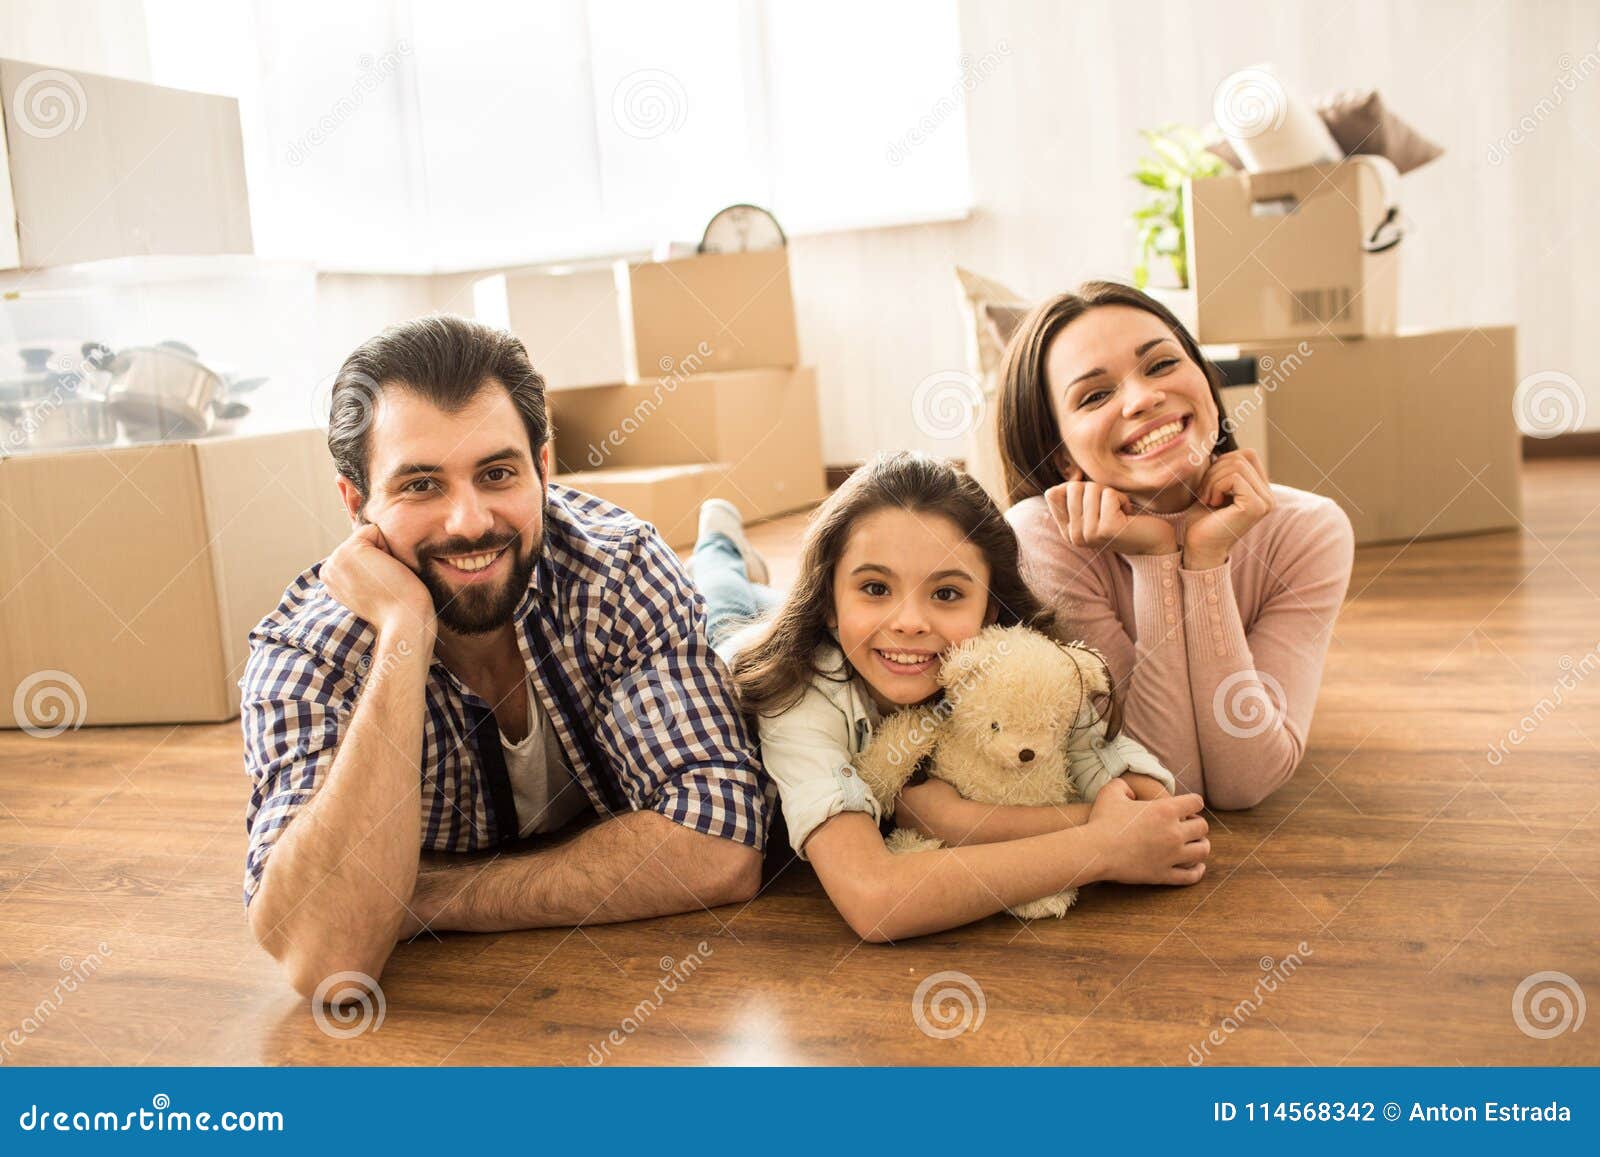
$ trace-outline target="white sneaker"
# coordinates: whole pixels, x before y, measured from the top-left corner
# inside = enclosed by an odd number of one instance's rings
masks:
[[[699,515],[698,540],[702,541],[712,534],[723,535],[735,544],[745,564],[748,577],[754,583],[766,585],[770,577],[765,559],[749,542],[745,535],[742,516],[735,505],[725,499],[711,499],[702,504]]]

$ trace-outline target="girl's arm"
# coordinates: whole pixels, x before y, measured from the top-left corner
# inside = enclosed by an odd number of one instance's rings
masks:
[[[898,798],[894,814],[896,823],[953,847],[1024,839],[1081,826],[1088,822],[1091,804],[1082,802],[1050,806],[993,805],[965,799],[949,783],[931,778],[920,784],[904,788]]]
[[[1063,537],[1044,500],[1029,500],[1007,512],[1019,536],[1025,577],[1037,596],[1058,615],[1063,630],[1104,655],[1119,694],[1123,696],[1125,729],[1148,748],[1175,775],[1180,791],[1201,791],[1204,786],[1195,713],[1191,703],[1187,646],[1182,623],[1183,591],[1179,579],[1181,553],[1125,556],[1131,569],[1136,640],[1124,628],[1112,600],[1108,577],[1101,570],[1121,565],[1120,557],[1073,546]]]
[[[894,817],[897,825],[910,828],[953,847],[1023,839],[1087,824],[1092,803],[1080,802],[1045,806],[993,805],[965,799],[947,782],[931,778],[920,784],[903,788],[896,802]],[[1120,776],[1138,800],[1154,800],[1172,795],[1162,780],[1131,770]]]
[[[1209,848],[1200,797],[1189,795],[1146,803],[1135,800],[1124,784],[1102,791],[1085,825],[1013,841],[895,855],[887,851],[875,823],[861,813],[841,812],[814,829],[803,849],[840,914],[863,941],[888,942],[957,927],[1022,903],[1099,880],[1174,885],[1194,884],[1202,877]]]
[[[1334,502],[1323,500],[1275,527],[1270,577],[1275,587],[1247,633],[1240,619],[1232,580],[1232,560],[1205,570],[1181,570],[1191,697],[1205,772],[1205,792],[1210,803],[1221,809],[1249,808],[1261,802],[1291,776],[1303,755],[1333,627],[1348,586],[1353,558],[1353,533],[1347,516]],[[1268,548],[1263,535],[1234,544],[1234,555]]]

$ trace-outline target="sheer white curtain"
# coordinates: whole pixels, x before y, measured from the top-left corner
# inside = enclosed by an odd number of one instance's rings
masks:
[[[494,0],[272,0],[146,0],[153,80],[240,97],[258,250],[264,257],[308,259],[327,270],[428,273],[607,256],[644,250],[662,239],[694,240],[715,209],[740,199],[771,206],[789,231],[801,233],[960,217],[970,205],[958,24],[954,1],[720,0],[675,5],[631,0],[556,0],[534,4]]]

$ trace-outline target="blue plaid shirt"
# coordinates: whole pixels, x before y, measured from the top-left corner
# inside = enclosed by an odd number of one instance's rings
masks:
[[[548,489],[543,554],[515,613],[524,662],[576,779],[598,814],[650,809],[697,831],[763,849],[771,788],[706,636],[705,604],[675,555],[651,526],[603,500],[552,483]],[[326,592],[317,563],[290,584],[279,607],[251,630],[251,655],[240,683],[246,771],[251,779],[244,900],[250,904],[276,841],[317,790],[333,762],[370,666],[376,632]],[[501,831],[517,827],[497,820],[470,729],[492,709],[435,657],[426,688],[421,764],[421,847],[441,852],[473,852],[497,845]]]

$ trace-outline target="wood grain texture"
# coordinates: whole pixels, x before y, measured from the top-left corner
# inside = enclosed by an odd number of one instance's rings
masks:
[[[775,877],[753,904],[623,926],[476,936],[452,935],[399,948],[383,978],[383,1025],[347,1040],[328,1035],[249,938],[240,905],[245,792],[237,726],[87,729],[47,739],[0,732],[0,1060],[21,1064],[590,1064],[825,1063],[1188,1064],[1215,1030],[1206,1064],[1597,1064],[1600,1047],[1592,1030],[1536,1039],[1518,1028],[1511,1001],[1522,979],[1552,969],[1600,995],[1600,858],[1600,673],[1579,677],[1600,639],[1600,462],[1559,458],[1528,465],[1525,531],[1362,550],[1332,653],[1309,752],[1294,780],[1257,810],[1214,816],[1212,870],[1190,890],[1090,886],[1067,919],[1026,925],[1006,916],[898,946],[861,945],[831,908],[809,869],[782,853]],[[912,1004],[919,983],[941,971],[963,972],[982,999],[982,1022],[947,1040],[920,1031]],[[755,528],[781,582],[793,574],[798,516]],[[1527,715],[1534,726],[1497,766],[1486,753]],[[1272,992],[1258,991],[1264,965],[1282,975],[1293,952],[1300,961]],[[96,971],[68,993],[56,984],[94,958]],[[655,1000],[664,967],[691,975]],[[1577,685],[1544,709],[1565,675]]]

